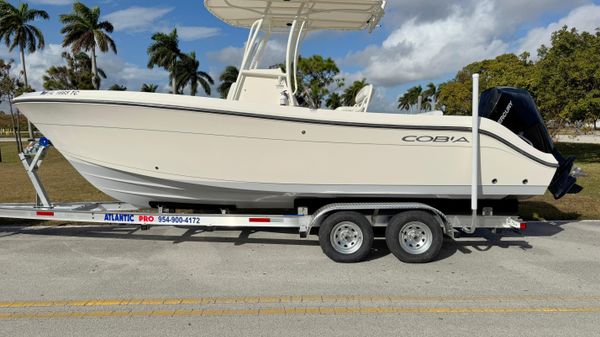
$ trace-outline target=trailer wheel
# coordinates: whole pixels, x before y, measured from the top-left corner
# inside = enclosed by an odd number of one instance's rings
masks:
[[[387,245],[391,252],[400,260],[407,263],[424,263],[432,261],[438,254],[441,248],[443,240],[443,232],[441,226],[431,214],[423,211],[407,211],[394,216],[390,221],[386,229],[386,239]]]
[[[359,262],[367,257],[372,247],[374,238],[373,229],[369,221],[361,214],[357,212],[337,212],[327,217],[320,226],[319,231],[319,240],[322,250],[328,257],[334,261],[344,263]]]

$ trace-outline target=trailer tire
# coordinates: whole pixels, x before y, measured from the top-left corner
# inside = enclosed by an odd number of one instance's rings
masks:
[[[319,230],[319,239],[320,245],[324,253],[335,262],[348,263],[358,262],[364,260],[369,254],[373,245],[374,235],[372,226],[365,216],[357,212],[344,211],[331,214],[321,224]]]
[[[386,242],[389,249],[400,261],[408,263],[426,263],[435,259],[439,253],[443,242],[443,232],[441,227],[432,214],[424,211],[407,211],[394,216],[390,221],[386,229]]]

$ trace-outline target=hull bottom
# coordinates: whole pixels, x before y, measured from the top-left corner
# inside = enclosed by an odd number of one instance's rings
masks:
[[[109,168],[73,158],[66,157],[80,174],[99,190],[117,200],[128,203],[142,209],[154,207],[158,205],[194,205],[232,207],[243,209],[293,209],[297,199],[362,199],[412,199],[470,199],[470,186],[395,186],[351,185],[313,185],[273,184],[221,181],[199,182],[175,181],[140,175]],[[513,187],[483,186],[480,192],[482,199],[497,200],[512,196],[520,198],[544,193],[545,186],[530,186]]]

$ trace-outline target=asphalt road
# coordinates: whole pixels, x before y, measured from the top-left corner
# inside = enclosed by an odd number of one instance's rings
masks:
[[[133,227],[0,227],[0,336],[387,336],[467,336],[600,336],[600,222],[530,224],[524,236],[512,233],[502,237],[486,233],[446,242],[438,261],[423,265],[410,265],[399,262],[386,250],[384,242],[378,242],[370,260],[359,264],[335,264],[323,255],[315,240],[303,241],[292,233],[229,231],[204,232],[182,228],[153,228],[145,232]]]

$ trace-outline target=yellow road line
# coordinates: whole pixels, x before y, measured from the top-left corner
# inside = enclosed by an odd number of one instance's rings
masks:
[[[154,306],[165,305],[175,306],[180,305],[258,304],[271,303],[378,303],[419,302],[517,302],[521,303],[530,302],[600,302],[600,296],[471,296],[383,296],[346,296],[328,295],[324,296],[312,295],[305,296],[279,296],[257,297],[226,297],[174,298],[158,299],[154,298],[142,299],[99,299],[77,300],[37,301],[0,301],[0,309],[5,308],[65,307],[96,307],[150,305]]]
[[[219,317],[224,316],[239,316],[250,315],[255,316],[290,315],[337,315],[360,314],[462,314],[466,313],[473,314],[499,314],[522,313],[600,313],[600,307],[568,307],[563,308],[553,307],[527,308],[416,308],[390,307],[317,307],[305,308],[300,307],[296,308],[273,308],[251,309],[211,309],[189,310],[166,310],[144,311],[98,311],[76,312],[34,312],[0,313],[0,320],[17,319],[87,318],[146,317],[172,317],[205,316]]]

